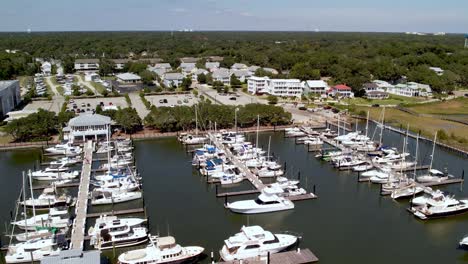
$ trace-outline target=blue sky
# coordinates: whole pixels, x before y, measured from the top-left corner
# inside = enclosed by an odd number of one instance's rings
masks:
[[[178,30],[186,28],[196,30],[290,30],[351,31],[380,31],[403,32],[409,31],[430,32],[454,32],[461,33],[468,32],[468,0],[446,0],[442,1],[428,0],[272,0],[4,0],[0,13],[0,31],[25,31],[29,28],[33,31],[69,31],[92,30]]]

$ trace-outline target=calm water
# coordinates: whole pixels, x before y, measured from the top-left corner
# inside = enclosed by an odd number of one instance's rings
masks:
[[[409,202],[396,202],[389,198],[379,196],[379,186],[366,183],[357,183],[357,176],[349,172],[338,172],[329,165],[316,159],[313,153],[308,153],[304,145],[294,145],[294,139],[284,139],[282,133],[262,133],[259,144],[267,149],[268,137],[272,138],[271,150],[282,162],[286,162],[289,177],[296,177],[300,171],[302,184],[311,190],[315,184],[319,199],[297,202],[294,210],[270,214],[248,216],[231,213],[223,207],[223,199],[215,198],[215,186],[207,185],[190,164],[191,156],[185,153],[184,148],[173,138],[137,142],[135,151],[138,167],[144,179],[144,194],[152,233],[165,235],[169,232],[183,245],[199,245],[205,247],[205,253],[216,252],[221,248],[224,239],[239,231],[242,225],[257,224],[271,231],[294,231],[304,235],[300,246],[310,248],[319,258],[322,263],[468,263],[468,253],[457,248],[458,241],[468,232],[468,214],[461,216],[423,222],[416,219],[405,210]],[[24,152],[0,153],[1,174],[0,179],[0,207],[5,213],[1,215],[1,221],[9,220],[9,213],[18,194],[21,170],[32,167],[38,155]],[[468,171],[468,162],[457,156],[437,149],[434,164],[435,169],[449,168],[449,172],[459,177],[463,168]],[[390,132],[385,132],[385,143],[401,148],[401,136]],[[429,163],[431,144],[420,143],[420,155],[425,164]],[[443,188],[461,197],[468,197],[466,184],[461,192],[459,184]],[[234,189],[247,189],[251,188],[247,182]],[[409,140],[409,149],[414,152],[414,140]],[[233,200],[250,198],[246,197],[229,198]],[[255,135],[251,134],[250,140],[255,141]],[[139,206],[135,203],[125,207]],[[203,262],[208,263],[210,259],[206,258]]]

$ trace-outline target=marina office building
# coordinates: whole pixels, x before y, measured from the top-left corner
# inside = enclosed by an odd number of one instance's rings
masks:
[[[0,81],[0,119],[3,119],[7,113],[14,109],[21,101],[19,81],[15,80],[11,80],[13,81]]]
[[[87,139],[92,139],[97,140],[102,138],[106,138],[109,133],[112,123],[111,118],[103,115],[86,113],[73,118],[69,120],[68,126],[63,129],[64,135],[64,140],[75,140],[84,141]]]

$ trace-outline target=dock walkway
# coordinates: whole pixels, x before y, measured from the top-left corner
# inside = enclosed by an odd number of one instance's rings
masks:
[[[84,146],[84,152],[83,165],[81,174],[81,178],[79,188],[75,210],[76,217],[73,222],[71,237],[71,242],[70,249],[83,249],[83,244],[85,236],[85,229],[87,212],[90,180],[91,170],[93,151],[93,141],[87,141]]]
[[[262,264],[266,263],[275,264],[301,264],[318,262],[320,260],[308,249],[302,249],[299,251],[290,251],[272,254],[270,255],[270,259],[268,263],[267,256],[251,258],[244,260],[240,261],[238,260],[234,261],[220,262],[217,264],[238,264],[242,263],[255,264]]]

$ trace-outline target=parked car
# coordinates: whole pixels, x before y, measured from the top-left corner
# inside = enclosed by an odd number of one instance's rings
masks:
[[[230,97],[229,100],[237,100],[237,98],[235,97]]]

